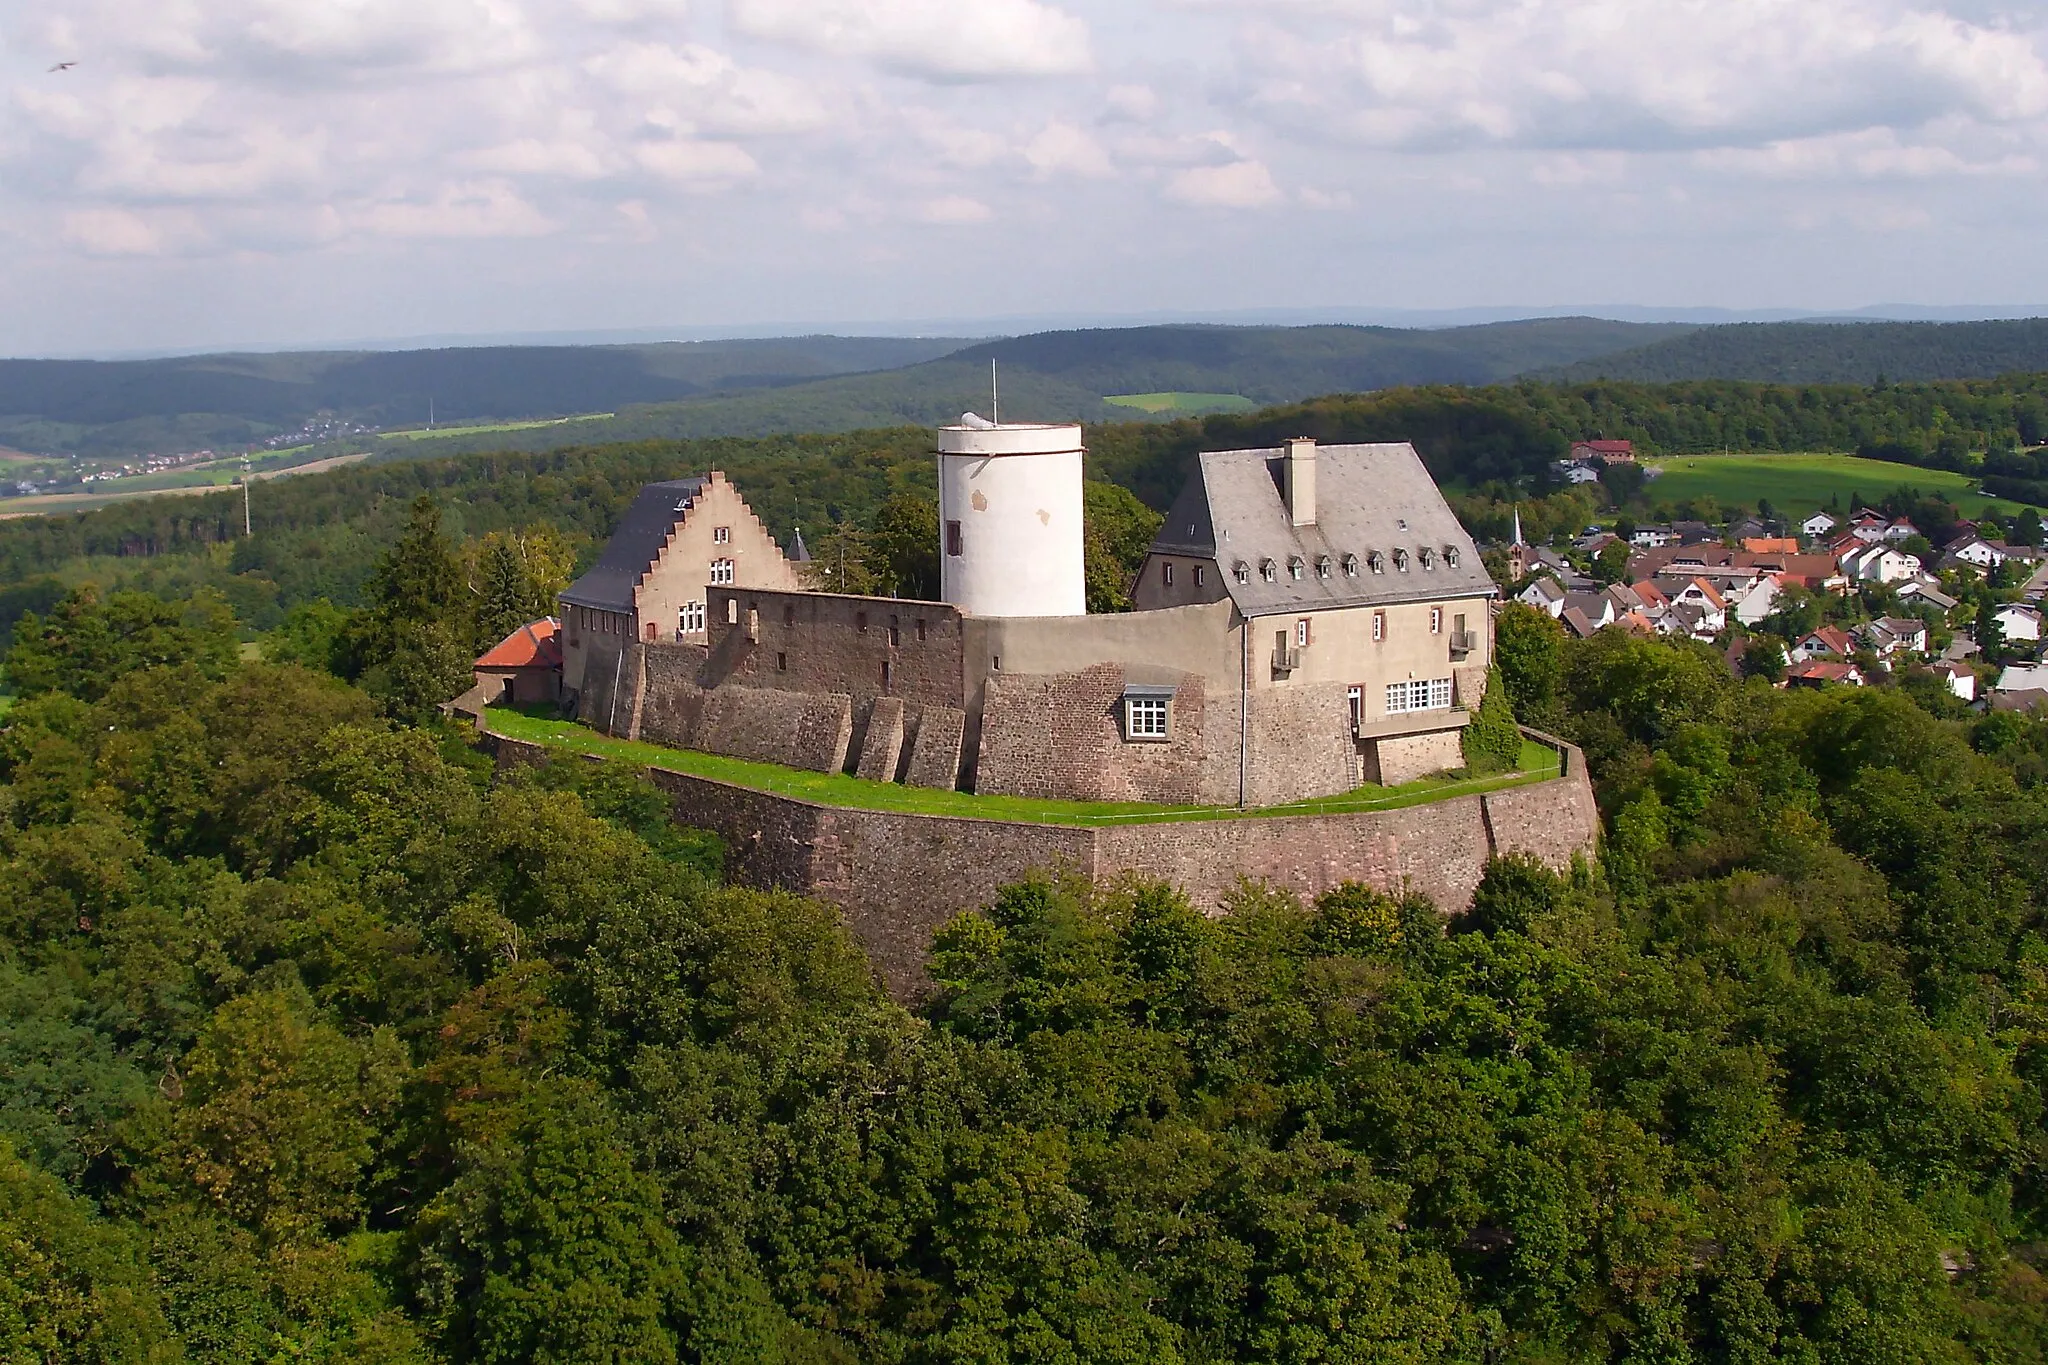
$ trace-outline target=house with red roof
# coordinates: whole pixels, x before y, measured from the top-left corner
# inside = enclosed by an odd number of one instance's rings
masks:
[[[1865,681],[1860,671],[1854,663],[1815,660],[1795,666],[1786,672],[1785,679],[1788,685],[1796,686],[1819,687],[1831,684],[1857,686],[1865,686]]]
[[[1847,658],[1854,654],[1856,646],[1848,633],[1836,626],[1824,626],[1800,638],[1795,644],[1792,652],[1795,662],[1828,657]]]
[[[556,702],[559,698],[562,663],[559,620],[551,617],[522,626],[473,662],[476,681],[486,692],[486,702],[501,701],[516,704]]]
[[[1596,439],[1575,442],[1571,448],[1569,458],[1576,463],[1598,462],[1603,464],[1632,463],[1636,460],[1632,442],[1627,440],[1608,440]]]

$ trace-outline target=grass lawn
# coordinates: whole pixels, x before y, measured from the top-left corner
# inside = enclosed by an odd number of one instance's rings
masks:
[[[1931,470],[1838,454],[1734,454],[1673,456],[1648,462],[1663,473],[1647,485],[1645,496],[1653,504],[1709,498],[1750,508],[1765,498],[1782,514],[1801,518],[1835,499],[1844,511],[1852,510],[1852,495],[1860,493],[1865,501],[1874,501],[1902,485],[1945,495],[1967,515],[1982,516],[1987,510],[2008,516],[2020,510],[2018,504],[1982,495],[1973,479],[1952,472]]]
[[[569,752],[619,758],[822,805],[928,815],[1079,826],[1243,818],[1385,810],[1547,780],[1559,774],[1558,754],[1545,746],[1525,741],[1520,771],[1486,778],[1428,778],[1393,788],[1366,787],[1344,795],[1245,812],[1231,807],[1179,807],[1132,803],[1096,803],[961,793],[864,780],[842,774],[825,774],[605,737],[575,722],[496,707],[487,713],[489,729],[506,737],[549,745]]]
[[[424,440],[448,437],[519,431],[579,422],[608,419],[616,415],[612,413],[596,413],[553,419],[541,419],[483,425],[452,426],[383,432],[382,437]]]
[[[1225,394],[1177,392],[1105,396],[1104,401],[1112,405],[1130,408],[1154,415],[1191,415],[1226,412],[1246,412],[1255,410],[1258,406],[1254,401],[1239,395]]]

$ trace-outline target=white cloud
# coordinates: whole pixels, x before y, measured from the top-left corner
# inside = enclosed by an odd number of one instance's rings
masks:
[[[1054,120],[1046,125],[1024,148],[1024,158],[1042,178],[1065,174],[1092,179],[1105,179],[1114,175],[1114,168],[1108,155],[1094,138],[1081,128],[1061,120]]]
[[[740,136],[778,135],[811,130],[827,121],[825,106],[803,82],[771,71],[741,67],[729,55],[699,44],[635,43],[612,49],[584,63],[585,70],[609,87],[644,101],[666,122],[676,122],[712,133]]]
[[[945,80],[973,80],[1077,74],[1091,69],[1092,57],[1089,26],[1069,13],[1034,0],[730,0],[730,20],[738,31],[754,37],[841,57],[862,58],[901,73]]]
[[[487,238],[544,236],[557,228],[508,183],[499,179],[448,185],[427,201],[397,200],[375,204],[353,215],[355,223],[374,235],[397,238]]]
[[[1283,196],[1267,167],[1258,160],[1244,160],[1221,166],[1199,166],[1180,171],[1169,180],[1167,192],[1169,198],[1191,205],[1237,209],[1265,207],[1281,201]]]
[[[938,225],[957,226],[979,224],[993,220],[994,212],[988,205],[977,199],[965,196],[955,195],[932,199],[919,206],[918,217],[925,222]]]
[[[135,212],[118,209],[81,209],[64,215],[62,230],[64,238],[90,254],[100,256],[149,256],[161,254],[166,250],[169,235],[163,225]]]
[[[759,164],[743,148],[727,143],[674,139],[644,144],[637,149],[636,158],[640,165],[665,180],[694,188],[715,189],[759,174]]]

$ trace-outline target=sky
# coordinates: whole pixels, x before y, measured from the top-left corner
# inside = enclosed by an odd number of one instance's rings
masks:
[[[0,0],[0,355],[53,355],[563,329],[828,327],[855,320],[1573,304],[1835,309],[1876,303],[2019,304],[2048,299],[2048,2],[1872,0],[51,0]]]

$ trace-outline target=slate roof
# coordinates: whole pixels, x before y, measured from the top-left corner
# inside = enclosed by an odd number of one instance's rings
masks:
[[[574,605],[622,613],[634,611],[634,590],[653,564],[689,502],[701,493],[707,481],[700,477],[645,484],[623,515],[596,564],[561,594],[561,600]]]
[[[786,560],[791,563],[806,563],[811,562],[812,557],[802,537],[800,528],[796,528],[793,533],[791,545],[785,556]]]
[[[1235,606],[1247,617],[1462,596],[1493,596],[1496,591],[1471,538],[1453,514],[1411,444],[1318,446],[1316,453],[1317,519],[1312,525],[1293,526],[1279,488],[1284,455],[1278,448],[1201,453],[1194,473],[1165,519],[1152,551],[1214,559]],[[1356,575],[1346,572],[1347,555],[1356,558]],[[1237,565],[1245,565],[1245,582],[1238,581]]]
[[[522,626],[475,661],[474,667],[481,669],[528,668],[559,668],[562,660],[558,621],[551,617]]]

